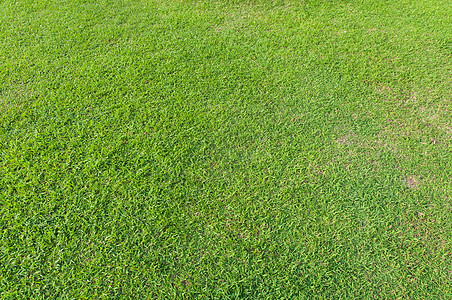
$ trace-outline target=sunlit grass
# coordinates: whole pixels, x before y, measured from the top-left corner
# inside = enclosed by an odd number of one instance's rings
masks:
[[[452,298],[451,276],[452,208],[452,62],[452,3],[446,1],[167,1],[0,1],[0,297],[6,299],[103,299],[182,299],[186,298],[263,299],[346,299],[350,298],[417,299]]]

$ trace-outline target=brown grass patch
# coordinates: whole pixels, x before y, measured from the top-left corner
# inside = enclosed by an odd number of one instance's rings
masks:
[[[422,183],[420,179],[416,176],[411,175],[413,176],[408,176],[405,180],[406,183],[410,189],[415,189],[419,188]]]
[[[29,101],[37,95],[33,90],[32,91],[26,83],[15,83],[10,85],[7,89],[0,94],[0,111],[4,112],[10,109],[22,107],[25,102]]]
[[[353,140],[354,135],[352,134],[348,134],[338,139],[337,140],[338,143],[345,145],[350,145],[354,144],[354,138]]]
[[[265,20],[265,16],[261,13],[257,11],[250,6],[245,6],[244,6],[237,10],[230,12],[222,24],[214,28],[214,31],[219,32],[229,31],[234,30],[238,30],[242,28],[251,22],[260,21]]]

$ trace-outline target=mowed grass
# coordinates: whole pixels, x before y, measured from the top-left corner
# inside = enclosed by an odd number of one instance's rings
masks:
[[[2,0],[0,10],[0,299],[253,299],[452,299],[452,2],[446,0],[280,1],[50,1]]]

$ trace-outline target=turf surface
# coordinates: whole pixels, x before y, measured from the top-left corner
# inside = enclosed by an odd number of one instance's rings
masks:
[[[452,299],[452,2],[444,0],[257,1],[52,1],[0,0],[0,298],[5,299],[213,299],[350,299],[354,298],[417,299]]]

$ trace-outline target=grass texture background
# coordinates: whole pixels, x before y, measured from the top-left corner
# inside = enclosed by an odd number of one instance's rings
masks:
[[[4,299],[352,299],[450,299],[452,295],[452,142],[452,2],[443,0],[257,1],[53,1],[1,0],[0,7],[0,297]]]

